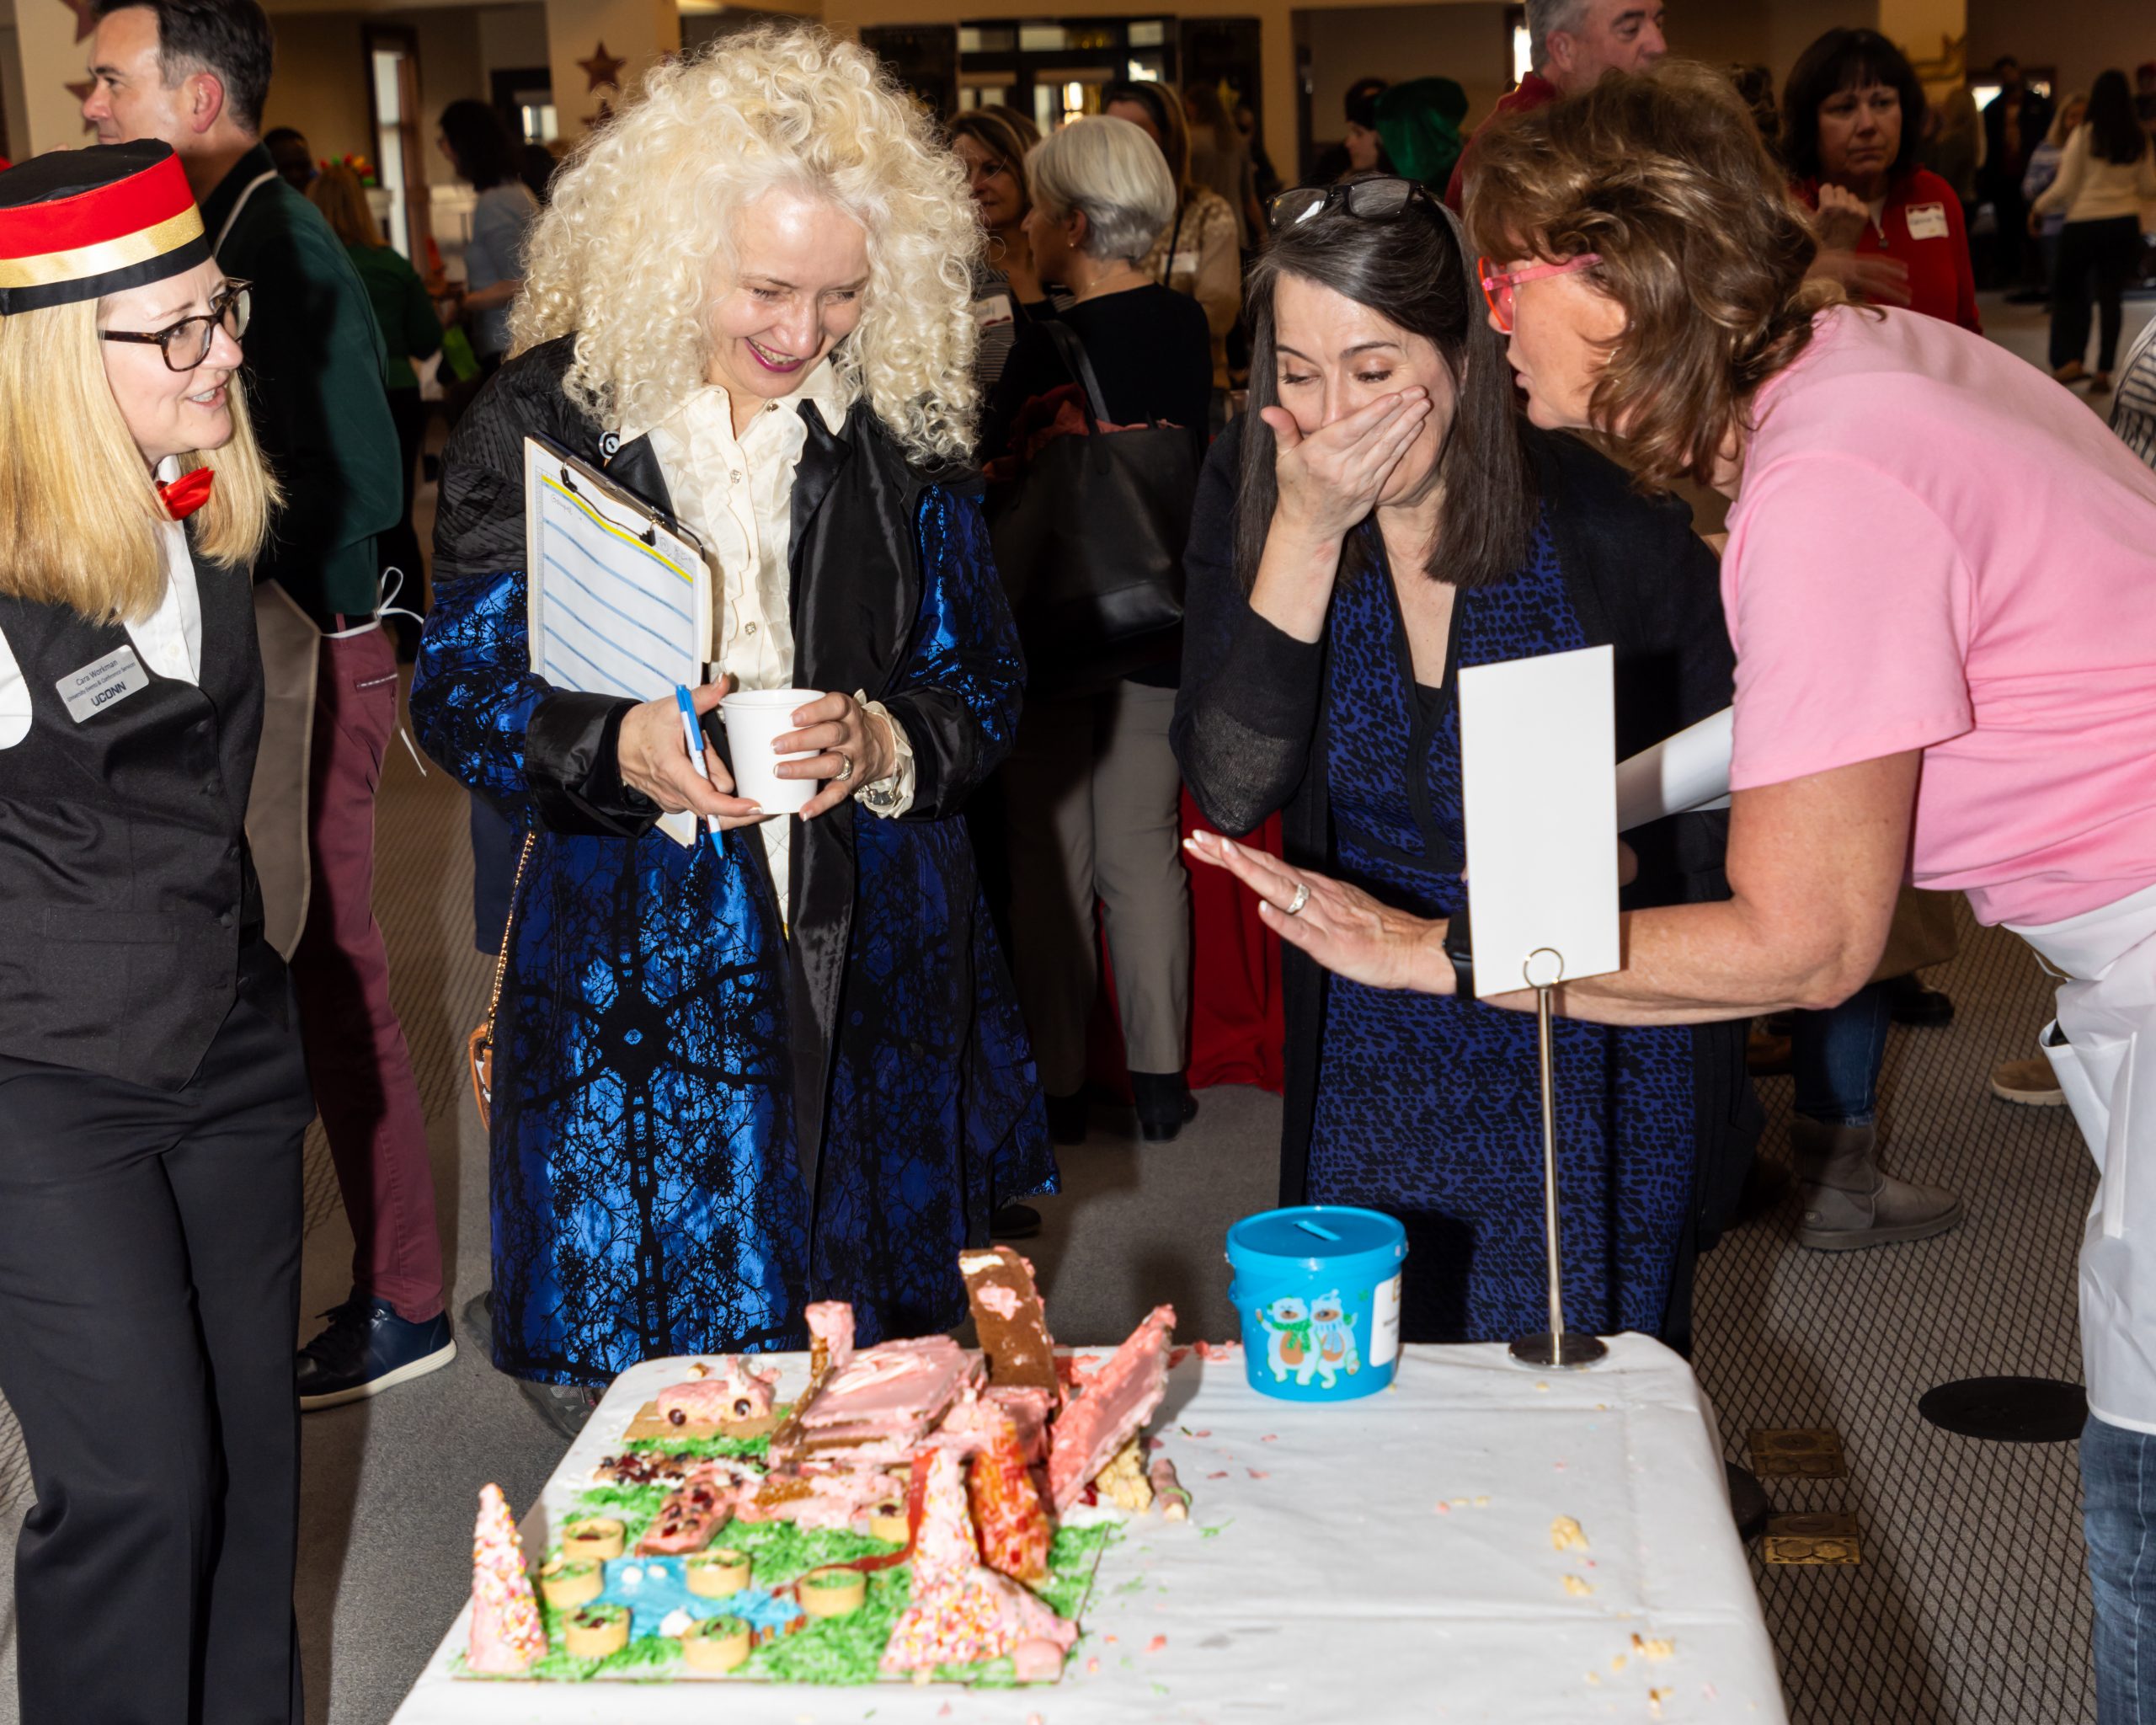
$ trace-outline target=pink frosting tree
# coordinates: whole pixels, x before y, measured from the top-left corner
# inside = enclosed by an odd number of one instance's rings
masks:
[[[521,1674],[547,1652],[547,1645],[530,1578],[526,1570],[520,1541],[507,1503],[498,1486],[490,1482],[483,1487],[474,1535],[472,1594],[467,1661],[472,1671],[493,1674]]]

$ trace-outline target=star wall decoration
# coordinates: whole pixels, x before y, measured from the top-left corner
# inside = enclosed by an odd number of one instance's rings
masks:
[[[93,35],[98,21],[95,8],[96,0],[60,0],[74,13],[76,23],[74,40],[79,42]]]
[[[587,76],[587,93],[607,86],[620,91],[619,73],[627,62],[626,57],[610,56],[602,40],[597,45],[593,56],[576,62]],[[68,4],[90,4],[93,0],[64,0]]]

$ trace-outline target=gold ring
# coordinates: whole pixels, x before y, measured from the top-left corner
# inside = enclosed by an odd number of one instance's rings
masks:
[[[849,780],[854,774],[854,764],[849,756],[841,751],[835,750],[841,762],[841,770],[833,777],[840,782]]]
[[[1310,893],[1307,882],[1298,882],[1295,891],[1289,904],[1285,906],[1283,914],[1291,916],[1298,915],[1304,908],[1310,897]]]

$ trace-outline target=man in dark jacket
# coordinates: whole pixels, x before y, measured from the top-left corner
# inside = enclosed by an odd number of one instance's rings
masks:
[[[364,286],[327,222],[280,174],[259,132],[274,58],[270,24],[256,0],[99,0],[83,114],[104,143],[157,137],[179,154],[218,260],[229,278],[252,284],[252,317],[243,336],[258,435],[285,495],[260,563],[257,597],[272,689],[287,639],[303,688],[310,657],[315,685],[308,759],[291,762],[291,785],[305,784],[305,875],[296,862],[301,829],[296,796],[282,812],[269,804],[270,777],[258,771],[249,828],[266,882],[276,880],[280,835],[291,836],[292,898],[304,879],[306,912],[291,957],[308,1066],[355,1239],[354,1292],[299,1359],[302,1406],[316,1408],[359,1398],[449,1363],[456,1348],[445,1316],[430,1152],[409,1055],[389,998],[387,950],[371,907],[375,789],[398,713],[393,644],[376,621],[380,587],[376,537],[401,518],[400,451],[382,385],[383,346]],[[264,756],[279,734],[303,730],[304,707],[290,726],[265,725]]]
[[[2016,60],[2004,56],[1993,67],[2000,91],[1983,111],[1987,152],[1976,181],[1978,197],[1993,204],[1996,218],[1995,285],[2011,287],[2028,277],[2032,282],[2039,256],[2026,236],[2027,207],[2021,189],[2031,155],[2047,131],[2053,116],[2050,99],[2028,86]]]

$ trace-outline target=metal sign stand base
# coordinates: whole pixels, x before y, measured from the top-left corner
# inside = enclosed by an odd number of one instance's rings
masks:
[[[1563,976],[1562,956],[1546,947],[1531,953],[1524,969],[1527,980],[1537,991],[1537,1026],[1545,1160],[1545,1233],[1548,1263],[1550,1326],[1548,1332],[1520,1338],[1509,1344],[1510,1356],[1520,1363],[1542,1368],[1577,1369],[1590,1366],[1607,1357],[1607,1346],[1596,1337],[1566,1332],[1562,1310],[1553,1047],[1553,991]],[[1545,979],[1538,975],[1537,960],[1545,957],[1555,961],[1555,971]]]

